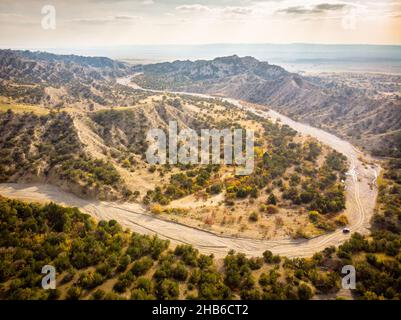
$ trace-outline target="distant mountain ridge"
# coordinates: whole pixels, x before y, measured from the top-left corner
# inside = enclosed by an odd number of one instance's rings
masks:
[[[271,65],[267,62],[262,62],[252,57],[248,56],[241,58],[236,55],[231,56],[223,57],[219,57],[212,60],[201,60],[193,61],[187,60],[183,61],[179,60],[170,63],[168,62],[147,65],[134,67],[134,70],[142,70],[148,73],[158,74],[163,73],[178,74],[182,73],[191,80],[201,80],[221,78],[246,73],[253,73],[267,79],[274,79],[281,75],[286,75],[290,73],[278,66]]]
[[[16,50],[0,50],[0,96],[11,98],[17,102],[40,104],[52,107],[77,102],[83,102],[88,106],[95,104],[111,104],[119,100],[117,91],[113,92],[112,89],[115,84],[115,78],[125,76],[131,72],[130,65],[104,57],[88,57],[72,55],[58,55],[45,52],[36,52]],[[108,91],[108,94],[99,93]],[[124,105],[124,101],[119,102]]]
[[[58,55],[45,52],[38,52],[15,50],[0,50],[0,79],[7,80],[12,80],[18,82],[30,82],[34,83],[49,82],[52,84],[57,84],[66,83],[73,80],[78,80],[88,82],[94,79],[98,80],[125,75],[129,67],[123,63],[104,57],[86,57],[74,55]]]

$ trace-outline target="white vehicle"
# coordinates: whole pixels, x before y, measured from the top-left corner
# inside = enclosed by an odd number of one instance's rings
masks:
[[[347,227],[345,228],[343,228],[342,231],[344,233],[350,233],[350,229]]]

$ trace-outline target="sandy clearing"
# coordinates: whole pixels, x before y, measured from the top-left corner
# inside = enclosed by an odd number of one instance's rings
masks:
[[[224,195],[225,194],[221,193],[220,194],[209,197],[207,200],[203,200],[197,199],[194,195],[190,195],[183,198],[171,201],[169,205],[165,206],[168,208],[178,208],[187,209],[203,207],[210,207],[217,206],[222,202],[225,200]]]

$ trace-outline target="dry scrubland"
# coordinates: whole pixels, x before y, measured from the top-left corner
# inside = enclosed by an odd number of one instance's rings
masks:
[[[46,203],[41,205],[0,198],[0,298],[5,299],[177,299],[301,299],[320,298],[399,299],[401,290],[400,273],[400,165],[396,139],[400,121],[398,89],[382,77],[362,80],[376,85],[360,89],[361,79],[350,77],[306,78],[252,58],[227,57],[214,60],[133,67],[110,59],[57,55],[24,51],[0,50],[0,178],[2,194]],[[253,128],[257,131],[255,172],[247,177],[235,177],[230,166],[148,166],[144,160],[146,130],[153,127],[166,128],[170,120],[178,121],[179,128]],[[380,194],[371,223],[376,192],[375,164],[349,144],[326,133],[279,116],[270,110],[268,114],[274,121],[260,115],[267,107],[251,105],[257,112],[247,112],[226,100],[138,90],[138,86],[121,85],[115,80],[135,74],[141,85],[154,88],[187,90],[234,97],[261,104],[269,104],[294,118],[316,124],[329,123],[328,129],[348,135],[362,145],[372,141],[371,147],[381,147],[377,154],[395,157],[383,163],[384,171],[377,179]],[[41,279],[40,269],[45,264],[57,265],[59,290],[45,291],[38,286]],[[341,266],[353,264],[357,271],[357,289],[351,293],[340,291]],[[49,198],[81,208],[95,217],[96,221],[74,209],[47,204]],[[348,223],[363,234],[343,235],[340,227]],[[285,123],[299,131],[318,137],[320,142],[306,135],[300,135]],[[172,245],[150,234],[171,239]],[[230,251],[227,256],[229,247],[252,257]],[[124,229],[139,230],[142,235]],[[306,240],[321,233],[329,234]],[[181,245],[180,240],[194,245]],[[347,108],[339,110],[344,101]]]
[[[190,245],[172,245],[154,236],[141,235],[125,230],[114,220],[94,222],[89,216],[81,213],[77,209],[65,208],[52,204],[41,205],[33,203],[29,204],[0,197],[0,216],[2,220],[0,243],[0,298],[5,299],[205,299],[266,299],[270,300],[285,299],[400,299],[400,243],[398,235],[401,229],[399,221],[400,209],[400,162],[394,161],[389,164],[380,180],[380,193],[377,212],[374,218],[372,236],[366,237],[356,233],[337,249],[333,246],[316,253],[310,258],[297,258],[291,259],[272,254],[268,249],[260,257],[250,258],[232,251],[223,259],[216,260],[213,256],[201,254]],[[39,285],[42,278],[40,271],[44,264],[56,265],[58,272],[58,288],[54,290],[42,290]],[[344,264],[353,264],[357,271],[357,288],[352,292],[340,289],[341,269]]]
[[[87,111],[77,106],[72,106],[65,110],[48,114],[20,113],[21,105],[8,104],[8,110],[0,115],[2,123],[2,182],[52,183],[80,196],[105,200],[121,200],[142,203],[151,213],[166,219],[225,235],[270,239],[312,237],[347,224],[346,215],[340,215],[344,208],[344,183],[347,166],[345,158],[328,147],[309,137],[300,135],[288,127],[262,118],[217,99],[206,99],[170,94],[148,94],[131,106],[99,107]],[[188,128],[241,128],[254,130],[256,138],[255,144],[256,158],[254,174],[245,177],[235,176],[233,166],[160,165],[152,166],[148,165],[144,156],[147,146],[145,138],[147,130],[155,127],[167,130],[169,121],[177,121],[179,129]]]

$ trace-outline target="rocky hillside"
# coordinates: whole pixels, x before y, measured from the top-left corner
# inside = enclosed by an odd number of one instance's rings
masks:
[[[59,55],[43,52],[20,51],[8,50],[0,50],[0,78],[4,80],[12,80],[19,83],[49,83],[53,85],[65,84],[74,80],[78,80],[89,84],[95,80],[105,79],[110,77],[123,76],[128,68],[125,64],[103,57],[87,57],[72,55]]]
[[[336,133],[380,155],[400,156],[401,106],[401,96],[396,92],[388,93],[332,82],[319,81],[319,78],[306,77],[288,72],[282,68],[250,57],[241,58],[235,55],[229,57],[217,58],[210,61],[177,61],[170,63],[161,63],[150,65],[136,66],[135,71],[143,73],[134,78],[135,82],[144,87],[158,89],[171,89],[179,91],[188,91],[227,96],[255,103],[267,105],[300,121],[306,122]]]
[[[11,111],[0,113],[0,182],[42,182],[54,184],[83,197],[91,197],[103,199],[116,199],[128,194],[119,174],[111,163],[103,160],[93,158],[85,149],[71,115],[62,113],[38,116],[32,113],[17,114]]]
[[[131,102],[129,90],[115,84],[114,79],[121,76],[125,76],[130,69],[126,64],[102,57],[87,57],[72,55],[57,55],[44,52],[17,51],[11,50],[0,50],[0,96],[7,97],[19,102],[39,104],[54,108],[61,108],[72,103],[81,103],[89,107],[95,107],[99,105],[125,105]]]
[[[53,184],[82,197],[116,200],[136,200],[140,193],[153,189],[158,182],[158,174],[146,170],[149,166],[144,158],[148,145],[146,134],[150,128],[166,129],[170,121],[176,121],[180,130],[189,127],[196,129],[212,127],[213,123],[209,119],[198,117],[196,105],[207,103],[207,99],[201,101],[162,95],[155,95],[150,99],[145,96],[136,104],[128,107],[106,108],[99,110],[87,111],[71,107],[66,111],[52,111],[44,113],[46,109],[33,105],[7,105],[8,111],[0,111],[0,182],[36,182]],[[133,100],[142,98],[133,96]]]
[[[117,84],[114,78],[126,75],[130,67],[107,58],[94,58],[88,57],[56,55],[40,52],[1,50],[0,56],[0,182],[43,182],[57,185],[80,196],[112,200],[122,199],[129,200],[155,187],[157,174],[150,173],[143,158],[147,148],[146,133],[150,128],[167,128],[169,121],[176,121],[180,129],[190,127],[196,129],[208,127],[212,122],[199,119],[196,104],[208,103],[172,96],[148,93]]]

